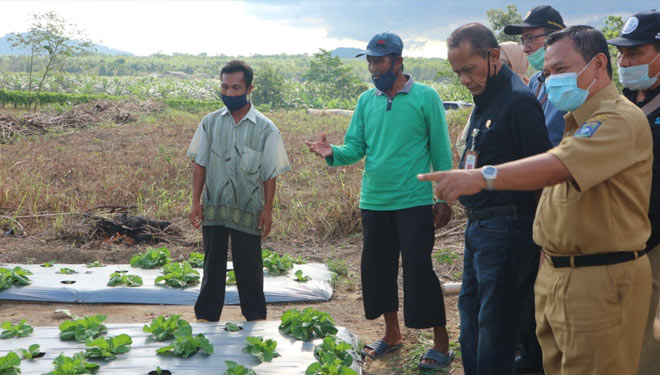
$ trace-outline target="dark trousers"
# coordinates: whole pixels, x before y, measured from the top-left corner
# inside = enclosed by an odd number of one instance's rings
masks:
[[[516,248],[517,252],[522,250],[523,254],[517,254],[518,264],[518,280],[521,296],[521,304],[519,324],[519,334],[520,354],[526,362],[531,364],[535,363],[538,368],[542,368],[542,351],[536,335],[535,305],[534,292],[534,286],[538,272],[541,248],[537,246],[530,246],[530,248]],[[533,253],[529,254],[530,250]]]
[[[211,321],[219,321],[224,304],[226,281],[228,245],[231,236],[232,258],[240,301],[241,311],[247,321],[266,319],[266,305],[263,290],[263,266],[261,254],[261,236],[253,235],[222,226],[203,226],[204,262],[204,273],[199,296],[194,307],[196,318]]]
[[[539,251],[532,239],[532,229],[533,213],[494,217],[482,220],[468,220],[465,236],[465,243],[463,281],[458,303],[461,323],[459,340],[461,347],[465,375],[513,374],[516,341],[518,337],[518,328],[523,292],[519,283],[519,271],[533,263],[533,259],[538,259]],[[538,269],[538,262],[533,268]]]
[[[371,320],[379,317],[384,313],[398,311],[399,304],[398,293],[398,277],[399,255],[402,259],[404,306],[404,323],[409,328],[427,328],[446,325],[445,309],[441,286],[432,265],[431,255],[434,241],[434,231],[431,205],[427,205],[398,210],[384,211],[362,210],[363,240],[363,249],[361,263],[361,272],[363,299],[366,318]]]

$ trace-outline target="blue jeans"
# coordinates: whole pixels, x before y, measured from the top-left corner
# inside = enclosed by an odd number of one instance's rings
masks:
[[[518,280],[519,267],[530,267],[530,258],[538,255],[539,249],[532,240],[533,213],[494,217],[482,220],[468,220],[465,236],[463,282],[459,298],[460,326],[460,342],[465,375],[514,374],[514,362],[521,302],[521,293]]]

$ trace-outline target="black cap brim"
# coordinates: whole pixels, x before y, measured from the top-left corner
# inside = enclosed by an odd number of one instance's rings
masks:
[[[377,51],[369,49],[368,49],[365,51],[360,53],[355,56],[356,58],[359,57],[366,55],[379,57],[395,53],[396,52],[386,51]]]
[[[635,39],[619,37],[612,39],[608,40],[607,43],[615,46],[622,47],[632,47],[640,45],[648,44],[652,44],[658,42],[658,40],[652,39]]]
[[[522,29],[525,28],[534,28],[543,27],[543,25],[534,25],[527,23],[523,23],[519,24],[507,25],[503,30],[505,34],[510,35],[518,35],[522,34]]]

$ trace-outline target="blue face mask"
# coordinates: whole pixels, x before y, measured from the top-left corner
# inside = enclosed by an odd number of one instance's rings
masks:
[[[394,67],[394,63],[393,62],[389,71],[378,78],[372,78],[373,81],[376,88],[382,92],[389,90],[392,88],[396,79],[396,75],[393,71]]]
[[[548,94],[548,99],[559,111],[573,111],[582,105],[586,100],[589,94],[589,90],[595,81],[595,78],[587,89],[582,89],[577,86],[577,78],[591,63],[593,59],[578,73],[572,72],[571,73],[553,74],[546,78],[545,83],[546,90]]]
[[[645,90],[653,86],[656,82],[660,73],[656,74],[654,78],[649,78],[649,65],[653,63],[660,55],[659,53],[647,64],[626,67],[618,66],[619,80],[624,87],[634,91]]]
[[[247,93],[243,95],[233,96],[227,96],[223,94],[221,95],[221,99],[230,112],[239,109],[248,104]]]
[[[533,53],[527,56],[529,62],[532,67],[538,71],[542,70],[544,61],[545,49],[541,47],[541,48],[538,49]]]

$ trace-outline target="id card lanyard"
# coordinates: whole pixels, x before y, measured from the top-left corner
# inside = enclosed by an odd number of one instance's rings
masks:
[[[478,155],[479,153],[475,150],[476,146],[476,140],[480,132],[480,128],[475,128],[472,132],[471,146],[470,149],[465,151],[465,158],[464,169],[468,170],[470,169],[474,169],[477,167]],[[491,121],[492,120],[488,119],[485,125],[488,130],[491,125]]]
[[[478,156],[478,152],[475,149],[475,145],[476,139],[481,129],[475,128],[472,132],[471,146],[470,149],[465,151],[465,156],[464,169],[468,170],[476,168]]]

